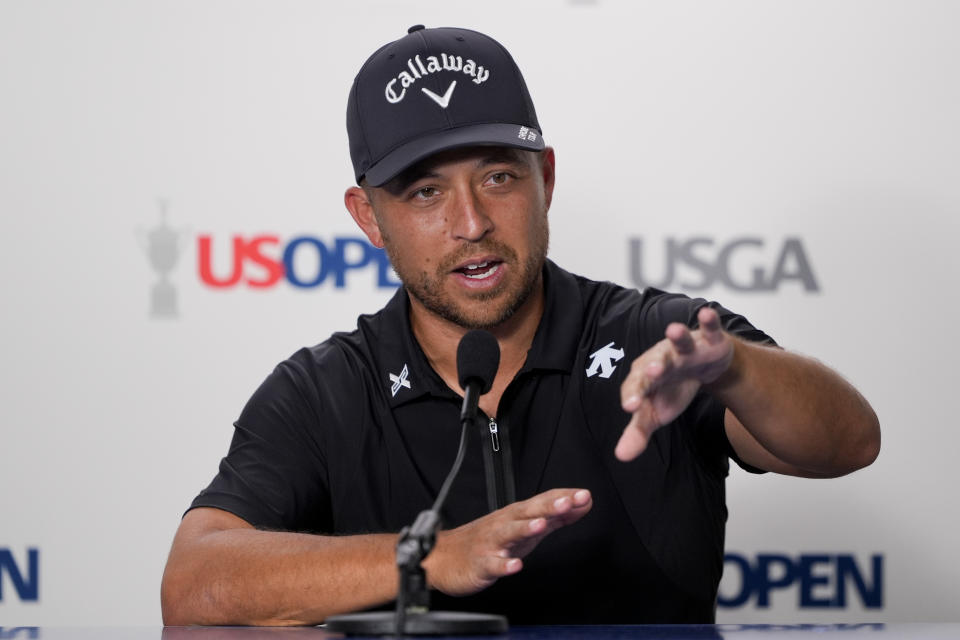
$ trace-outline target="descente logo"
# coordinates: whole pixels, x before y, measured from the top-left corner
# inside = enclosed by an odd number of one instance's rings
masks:
[[[469,58],[464,62],[461,56],[448,55],[444,53],[438,58],[432,55],[426,57],[426,65],[419,55],[407,60],[407,66],[409,70],[402,71],[385,85],[385,96],[388,102],[395,104],[401,101],[406,93],[406,89],[423,77],[441,71],[450,71],[459,72],[471,77],[475,84],[480,85],[490,78],[490,70]],[[397,93],[397,86],[399,82],[401,92]]]

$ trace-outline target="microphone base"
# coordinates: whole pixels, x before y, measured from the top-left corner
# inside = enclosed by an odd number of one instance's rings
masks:
[[[469,612],[441,611],[430,611],[423,613],[409,613],[406,617],[405,628],[400,635],[396,633],[396,614],[392,611],[379,611],[335,616],[328,617],[325,625],[327,630],[349,635],[372,636],[423,635],[485,635],[506,633],[508,629],[507,620],[504,616]]]

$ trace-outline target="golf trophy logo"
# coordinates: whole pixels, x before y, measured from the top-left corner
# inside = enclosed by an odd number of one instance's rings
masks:
[[[152,287],[151,293],[150,318],[175,318],[179,315],[176,289],[169,278],[180,257],[182,249],[183,232],[173,229],[167,222],[169,202],[165,199],[159,199],[160,221],[159,225],[145,232],[141,230],[138,235],[153,270],[159,275],[159,279]]]

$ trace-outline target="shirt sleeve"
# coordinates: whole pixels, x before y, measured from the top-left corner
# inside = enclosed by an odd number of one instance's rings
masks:
[[[264,381],[251,397],[234,425],[235,429],[228,453],[221,461],[218,473],[207,488],[194,499],[190,508],[214,507],[233,513],[258,528],[298,531],[322,532],[330,529],[330,506],[324,450],[319,438],[321,408],[304,359],[309,357],[304,350],[278,366]]]

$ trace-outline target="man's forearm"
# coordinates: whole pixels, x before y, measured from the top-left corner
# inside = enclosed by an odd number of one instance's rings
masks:
[[[779,349],[736,340],[732,365],[719,379],[707,386],[731,411],[754,439],[767,451],[781,461],[815,475],[832,476],[841,475],[870,464],[880,451],[880,429],[876,414],[860,393],[837,373],[815,360]]]
[[[395,552],[396,534],[385,534],[333,537],[294,533],[261,531],[250,528],[232,528],[207,532],[184,540],[178,532],[164,575],[161,596],[164,625],[289,625],[318,624],[328,616],[383,604],[395,598],[397,587]]]
[[[177,532],[163,578],[162,591],[163,620],[166,625],[290,625],[319,623],[330,616],[383,604],[396,598],[399,574],[395,565],[397,533],[333,537],[294,533],[258,531],[239,517],[218,509],[198,507],[185,516]],[[430,587],[447,594],[461,596],[482,591],[500,578],[521,571],[523,559],[551,532],[579,521],[593,506],[589,490],[567,488],[549,490],[439,534],[433,552],[423,564]]]

